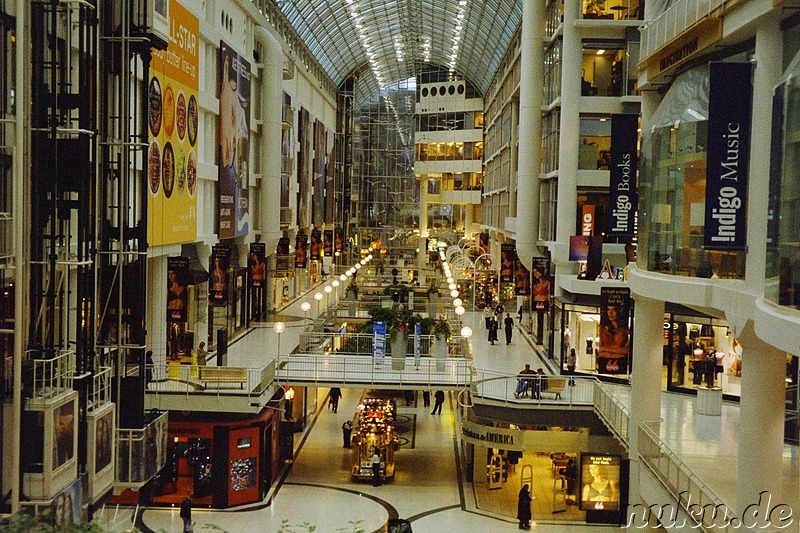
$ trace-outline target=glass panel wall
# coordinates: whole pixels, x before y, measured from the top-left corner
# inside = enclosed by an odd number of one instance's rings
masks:
[[[582,170],[608,170],[610,163],[611,133],[611,122],[610,117],[604,116],[597,116],[593,117],[581,117],[580,124],[579,166],[578,168]]]

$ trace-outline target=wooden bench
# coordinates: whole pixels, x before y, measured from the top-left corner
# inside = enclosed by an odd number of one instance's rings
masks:
[[[206,386],[218,386],[221,384],[239,384],[242,390],[248,379],[246,368],[209,366],[199,366],[199,379]]]
[[[555,399],[560,399],[562,393],[566,386],[566,379],[549,376],[547,378],[547,387],[542,390],[541,389],[541,393],[549,393],[554,394]]]

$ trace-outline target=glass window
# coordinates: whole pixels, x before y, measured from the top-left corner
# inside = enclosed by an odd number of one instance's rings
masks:
[[[581,117],[580,124],[579,169],[586,170],[608,170],[610,163],[611,133],[611,122],[610,117],[602,116],[604,117]]]
[[[545,51],[544,58],[544,103],[549,104],[555,100],[560,96],[561,88],[561,62],[562,40],[557,40]]]
[[[624,42],[585,42],[583,46],[581,92],[582,96],[622,96],[624,87],[626,89],[625,72],[626,47]]]

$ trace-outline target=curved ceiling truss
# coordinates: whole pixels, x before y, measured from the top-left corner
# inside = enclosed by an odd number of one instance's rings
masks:
[[[375,89],[384,89],[395,82],[413,77],[426,65],[446,66],[453,77],[464,77],[485,94],[501,58],[521,19],[523,9],[519,0],[357,0],[312,1],[304,0],[280,0],[277,5],[322,67],[338,86],[356,72],[369,69]]]

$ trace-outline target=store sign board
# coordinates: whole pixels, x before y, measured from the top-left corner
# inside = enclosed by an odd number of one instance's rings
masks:
[[[752,96],[752,65],[748,62],[711,62],[710,67],[710,83],[706,185],[704,248],[708,250],[744,250],[746,246],[746,212],[749,165]]]
[[[634,221],[638,200],[638,193],[636,180],[637,162],[638,114],[612,114],[611,137],[611,160],[609,190],[610,200],[608,237],[632,237],[635,233]]]
[[[571,431],[542,431],[513,429],[488,426],[462,418],[460,436],[463,441],[488,448],[497,448],[508,450],[539,452],[550,452],[554,449],[574,453],[585,449],[588,445],[588,434],[587,430]]]
[[[720,40],[722,36],[722,18],[714,17],[705,19],[645,60],[649,79],[653,79],[674,69],[700,53]]]

